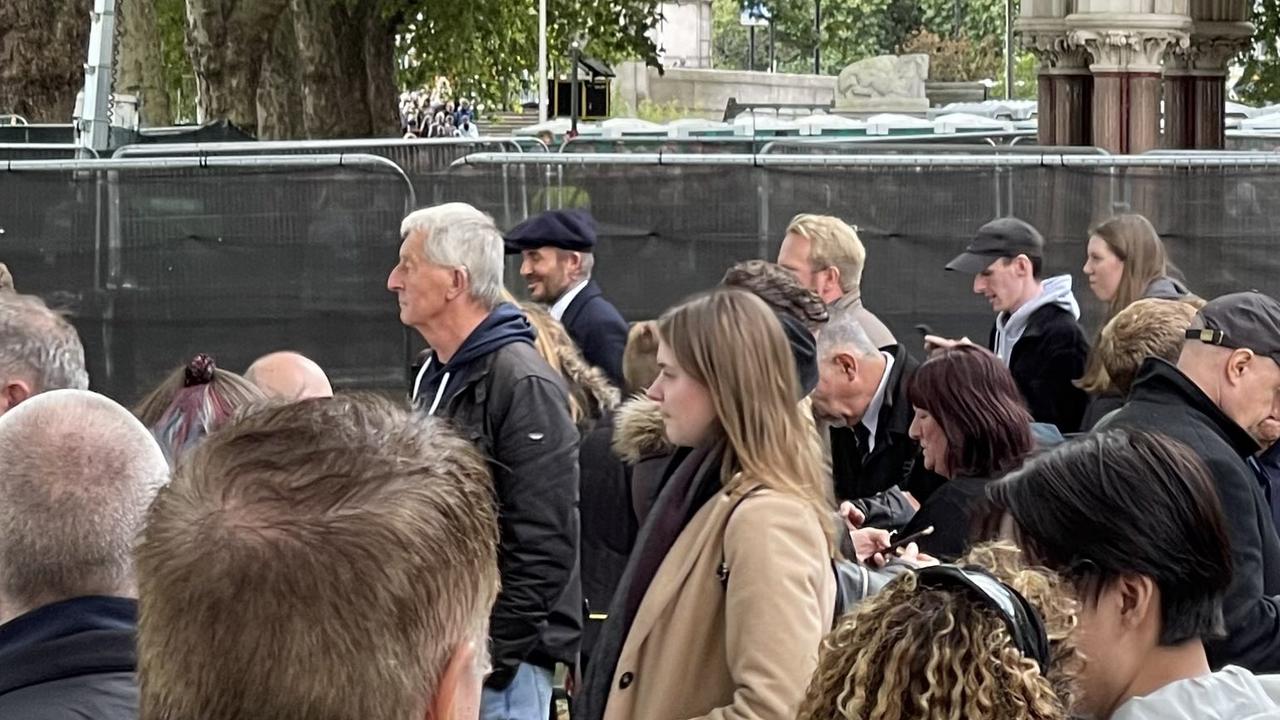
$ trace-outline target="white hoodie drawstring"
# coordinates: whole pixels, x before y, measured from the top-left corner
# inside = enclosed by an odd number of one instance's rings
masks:
[[[441,401],[450,377],[450,373],[446,371],[443,376],[434,399],[430,407],[426,413],[433,416]],[[413,403],[417,403],[420,385],[435,356],[431,356],[419,371],[415,380],[411,399]]]

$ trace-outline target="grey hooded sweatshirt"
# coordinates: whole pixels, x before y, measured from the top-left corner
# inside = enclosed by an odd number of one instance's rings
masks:
[[[1060,275],[1045,279],[1042,283],[1042,290],[1040,294],[1012,313],[1005,312],[998,315],[996,322],[994,352],[1008,366],[1014,347],[1026,329],[1028,320],[1035,311],[1047,305],[1056,305],[1071,313],[1072,317],[1078,321],[1080,314],[1080,308],[1072,292],[1072,278],[1068,275]]]

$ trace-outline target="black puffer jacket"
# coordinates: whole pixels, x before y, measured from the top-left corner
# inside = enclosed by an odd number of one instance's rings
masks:
[[[499,565],[502,587],[491,615],[490,636],[494,670],[486,685],[501,689],[509,685],[522,661],[552,669],[556,662],[576,663],[582,627],[582,599],[579,575],[579,433],[570,416],[564,379],[547,365],[527,339],[515,339],[471,360],[452,377],[447,371],[437,382],[449,388],[444,392],[427,384],[430,363],[420,375],[415,397],[425,409],[442,397],[435,415],[452,419],[456,427],[489,457],[499,509],[500,539]]]
[[[18,720],[136,720],[138,712],[138,692],[135,677],[136,600],[95,596],[70,599],[39,608],[0,626],[0,718]]]
[[[1221,411],[1205,393],[1173,365],[1159,358],[1149,358],[1140,369],[1127,404],[1112,417],[1107,427],[1128,427],[1164,434],[1187,445],[1206,464],[1214,480],[1224,511],[1232,551],[1233,579],[1223,601],[1227,635],[1224,640],[1205,642],[1211,663],[1216,669],[1229,664],[1242,666],[1258,674],[1280,672],[1280,576],[1280,541],[1260,485],[1245,460],[1259,449],[1248,433]]]

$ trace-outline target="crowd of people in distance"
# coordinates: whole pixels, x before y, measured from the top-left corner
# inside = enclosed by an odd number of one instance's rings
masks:
[[[1076,248],[1104,321],[1087,332],[1069,275],[1046,274],[1046,240],[1029,222],[1004,216],[979,227],[936,281],[970,282],[994,312],[985,341],[931,334],[909,346],[878,318],[860,286],[868,254],[855,229],[835,216],[796,214],[774,258],[739,261],[711,286],[651,318],[628,323],[593,277],[601,235],[587,210],[548,210],[504,231],[475,207],[454,201],[409,213],[386,282],[402,324],[427,341],[403,395],[335,391],[320,364],[293,351],[270,352],[236,374],[202,352],[174,369],[131,409],[90,390],[84,349],[73,326],[0,268],[0,718],[142,720],[643,720],[1260,720],[1280,713],[1280,302],[1253,289],[1201,299],[1178,276],[1152,223],[1134,214],[1094,224]],[[504,280],[505,255],[517,256],[528,300],[514,298]]]
[[[401,130],[406,138],[428,138],[479,137],[477,124],[478,106],[473,99],[460,96],[454,97],[448,83],[439,83],[432,91],[413,90],[402,93],[399,99],[399,109]]]

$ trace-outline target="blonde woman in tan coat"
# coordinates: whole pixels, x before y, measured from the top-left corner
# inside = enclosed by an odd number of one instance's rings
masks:
[[[589,667],[574,717],[590,720],[791,720],[797,711],[834,612],[833,510],[823,491],[826,473],[816,432],[803,420],[797,401],[802,392],[782,324],[759,298],[738,290],[720,289],[669,310],[658,323],[660,375],[647,392],[660,405],[666,436],[678,449],[667,469],[661,493],[647,516]]]

